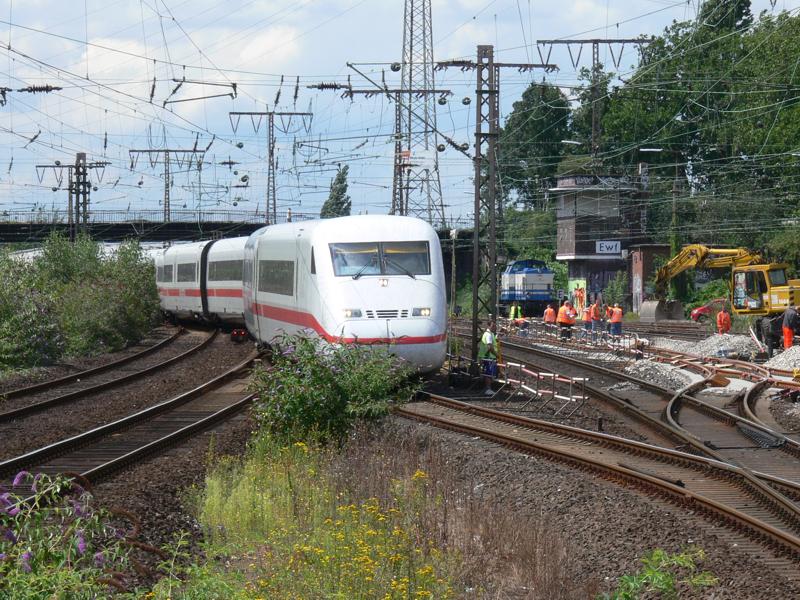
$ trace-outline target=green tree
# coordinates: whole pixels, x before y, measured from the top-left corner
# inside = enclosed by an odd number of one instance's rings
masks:
[[[348,186],[347,177],[350,166],[346,165],[340,167],[331,183],[329,196],[323,205],[320,214],[320,218],[329,218],[345,216],[349,216],[351,211],[351,200],[347,192]]]
[[[570,108],[568,100],[558,87],[545,83],[534,83],[527,88],[520,99],[514,103],[512,112],[507,119],[501,131],[498,144],[499,175],[503,190],[507,195],[506,200],[510,200],[509,193],[515,193],[515,199],[527,206],[534,206],[542,196],[541,192],[545,179],[554,175],[563,152],[562,140],[568,137]]]

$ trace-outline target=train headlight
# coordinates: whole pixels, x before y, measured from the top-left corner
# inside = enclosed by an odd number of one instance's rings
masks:
[[[343,314],[344,314],[344,318],[348,319],[353,318],[358,318],[362,317],[362,311],[359,309],[344,309]]]
[[[381,278],[378,280],[380,288],[381,287],[387,287],[388,285],[388,279],[385,278]]]
[[[417,317],[429,317],[431,314],[431,309],[426,307],[424,308],[412,308],[412,316]]]

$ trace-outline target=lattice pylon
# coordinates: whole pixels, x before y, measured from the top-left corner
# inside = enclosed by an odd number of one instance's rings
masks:
[[[415,93],[415,90],[435,90],[434,74],[431,5],[431,0],[406,0],[404,13],[403,58],[401,65],[402,93],[398,95],[398,109],[396,113],[396,143],[395,150],[392,213],[422,218],[433,224],[445,224],[445,219],[438,164],[436,132],[436,97],[429,93]]]

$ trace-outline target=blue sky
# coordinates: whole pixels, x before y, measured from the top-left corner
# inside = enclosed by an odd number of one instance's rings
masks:
[[[10,88],[49,84],[64,88],[46,95],[11,92],[0,110],[0,202],[3,210],[45,210],[66,205],[65,177],[59,185],[56,169],[37,173],[36,164],[73,163],[75,151],[86,151],[90,159],[110,161],[92,196],[94,209],[159,209],[163,192],[162,165],[151,166],[143,156],[131,170],[128,149],[155,147],[204,148],[213,140],[200,175],[195,167],[174,165],[172,208],[231,208],[264,211],[266,152],[266,130],[243,118],[235,134],[227,112],[271,109],[280,90],[279,110],[314,111],[311,124],[294,119],[281,121],[277,144],[279,211],[318,212],[338,162],[349,164],[353,212],[387,212],[391,197],[393,108],[384,97],[344,101],[337,93],[308,90],[307,84],[348,81],[363,88],[371,85],[346,63],[379,80],[383,69],[390,84],[398,80],[387,66],[401,57],[403,1],[397,0],[66,0],[0,1],[0,35],[6,60],[0,55],[0,85]],[[541,38],[630,37],[660,33],[670,22],[693,17],[698,1],[640,0],[568,0],[558,3],[529,0],[433,0],[434,59],[473,58],[477,43],[495,44],[499,61],[539,61],[534,41]],[[459,100],[474,93],[474,74],[451,70],[437,74],[437,86],[454,90],[453,101],[438,109],[438,128],[458,142],[473,143],[474,105],[464,107]],[[444,198],[450,216],[471,214],[472,172],[468,158],[450,149],[439,157]],[[500,108],[504,117],[531,79],[542,80],[542,73],[522,74],[510,70],[503,73]],[[569,89],[578,79],[566,51],[554,50],[550,59],[562,68],[545,78]],[[636,63],[636,50],[626,47],[621,63],[623,73]],[[800,0],[777,1],[774,10],[796,10]],[[189,99],[229,92],[235,81],[237,98]],[[773,9],[768,0],[753,2],[754,12]],[[175,78],[191,80],[173,94]],[[592,54],[586,47],[581,63],[584,67]],[[247,187],[232,187],[247,175]],[[298,99],[294,101],[296,77],[300,78]],[[238,162],[232,169],[219,163],[230,160]],[[605,48],[600,58],[611,62]],[[162,106],[165,99],[182,101]]]

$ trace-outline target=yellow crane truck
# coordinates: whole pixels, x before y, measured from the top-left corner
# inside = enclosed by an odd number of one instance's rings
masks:
[[[655,300],[641,303],[640,318],[644,321],[652,321],[683,318],[683,307],[679,301],[666,301],[669,282],[680,273],[693,268],[713,269],[718,268],[731,268],[731,277],[729,284],[731,308],[735,314],[755,317],[755,335],[766,345],[770,356],[781,338],[782,316],[786,307],[800,305],[800,280],[789,280],[786,273],[789,265],[785,263],[765,263],[760,255],[743,248],[713,248],[700,244],[692,244],[684,247],[680,252],[657,271],[655,277]]]

